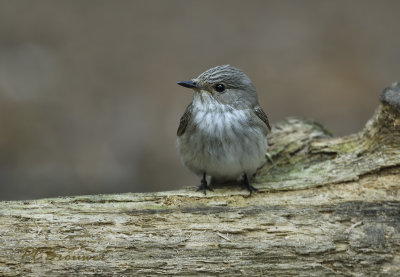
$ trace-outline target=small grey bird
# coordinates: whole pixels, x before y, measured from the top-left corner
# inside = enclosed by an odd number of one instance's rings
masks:
[[[187,107],[181,119],[177,133],[177,147],[183,164],[191,171],[202,177],[201,184],[198,189],[205,194],[207,189],[212,190],[207,183],[206,176],[211,176],[211,183],[230,181],[241,179],[244,184],[251,193],[257,190],[250,184],[249,179],[256,171],[264,159],[268,145],[266,136],[270,129],[267,116],[258,103],[257,93],[249,77],[243,71],[228,65],[222,65],[210,69],[190,81],[182,81],[177,84],[194,90],[193,100]]]

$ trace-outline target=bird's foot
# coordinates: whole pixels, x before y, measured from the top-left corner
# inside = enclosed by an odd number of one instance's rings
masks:
[[[244,185],[250,193],[250,196],[253,192],[258,191],[258,189],[252,186],[249,181],[247,175],[248,174],[244,174],[244,176],[243,181]]]
[[[209,186],[208,185],[206,180],[206,176],[207,175],[203,174],[203,179],[201,180],[201,184],[197,189],[196,191],[202,191],[206,196],[206,191],[208,190],[213,191],[213,189]]]
[[[250,195],[254,192],[259,190],[250,184],[247,186],[247,189],[250,193]]]

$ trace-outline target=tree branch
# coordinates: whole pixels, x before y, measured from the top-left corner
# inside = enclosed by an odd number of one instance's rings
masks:
[[[251,196],[239,186],[226,185],[218,187],[204,196],[190,188],[168,192],[67,197],[29,201],[0,202],[0,273],[5,276],[84,275],[180,275],[187,276],[195,274],[214,275],[324,276],[341,275],[395,276],[400,270],[400,203],[399,199],[400,177],[400,84],[395,84],[383,91],[380,105],[362,132],[341,138],[332,138],[327,130],[316,122],[291,118],[275,125],[271,134],[269,153],[272,159],[257,172],[254,185],[261,190]]]

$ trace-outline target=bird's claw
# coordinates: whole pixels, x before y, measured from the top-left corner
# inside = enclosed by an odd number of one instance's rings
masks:
[[[206,180],[204,179],[202,180],[201,181],[201,185],[198,187],[196,191],[201,191],[205,194],[203,195],[206,195],[206,191],[208,190],[213,191],[213,189],[209,186],[208,185]]]
[[[252,186],[250,183],[248,179],[247,174],[244,174],[244,176],[243,180],[244,184],[249,192],[250,192],[250,194],[251,196],[253,192],[258,191],[258,189]]]

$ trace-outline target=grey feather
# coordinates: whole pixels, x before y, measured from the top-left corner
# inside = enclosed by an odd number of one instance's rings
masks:
[[[255,106],[253,109],[255,113],[267,126],[270,131],[271,129],[268,118],[264,111],[263,110],[260,106]]]
[[[192,104],[191,102],[187,107],[185,111],[180,120],[180,123],[177,131],[177,135],[178,137],[184,134],[185,131],[189,121],[190,121],[192,114],[192,109],[193,111]]]
[[[227,65],[209,69],[190,81],[193,85],[193,100],[187,108],[181,119],[177,133],[177,147],[183,164],[191,171],[201,176],[207,175],[219,180],[239,180],[243,175],[252,176],[265,159],[265,154],[268,147],[268,140],[267,135],[270,128],[267,116],[258,103],[257,92],[249,77],[241,70]],[[216,88],[221,84],[225,87],[221,91]]]

